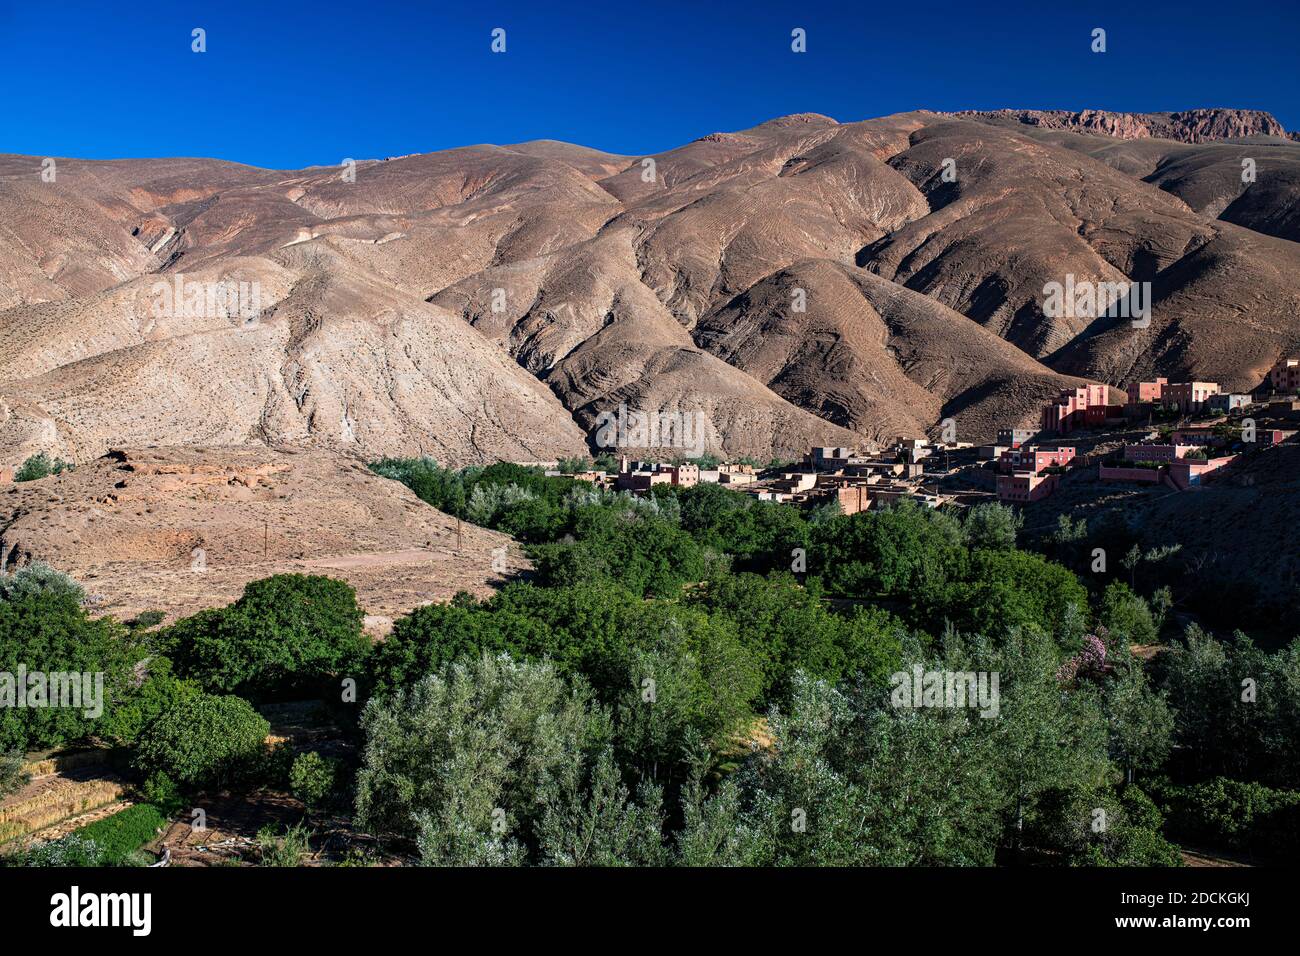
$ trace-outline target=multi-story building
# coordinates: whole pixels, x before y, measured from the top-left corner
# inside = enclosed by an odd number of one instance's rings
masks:
[[[1192,381],[1183,383],[1169,383],[1163,387],[1160,402],[1163,406],[1176,408],[1182,415],[1203,410],[1209,401],[1210,397],[1220,392],[1220,387],[1217,383]]]
[[[854,455],[851,449],[844,447],[814,446],[805,457],[805,463],[818,470],[825,471],[833,471],[845,467]]]
[[[1027,445],[1017,449],[1009,449],[1003,452],[999,460],[999,472],[996,484],[998,500],[1025,503],[1039,500],[1049,495],[1057,488],[1059,475],[1045,473],[1048,469],[1065,467],[1076,458],[1077,449],[1072,446],[1060,446],[1052,448],[1040,448],[1034,445]]]
[[[1127,387],[1128,403],[1127,414],[1131,417],[1145,415],[1155,406],[1177,409],[1182,414],[1197,412],[1208,406],[1212,397],[1219,394],[1221,390],[1217,382],[1195,382],[1170,383],[1166,378],[1158,378],[1151,382],[1134,382]],[[1245,404],[1250,403],[1247,396]]]
[[[1042,409],[1041,431],[1067,434],[1077,429],[1097,427],[1105,423],[1109,414],[1108,409],[1109,390],[1105,384],[1092,384],[1061,392],[1056,401]]]
[[[846,485],[836,488],[836,499],[844,515],[852,515],[870,508],[872,499],[871,490],[867,485]]]
[[[1290,393],[1300,391],[1300,358],[1285,357],[1278,360],[1269,373],[1268,383],[1273,391]]]
[[[648,492],[654,484],[671,484],[671,477],[667,472],[659,471],[628,471],[619,473],[616,478],[615,485],[616,490],[635,492]]]
[[[698,465],[693,463],[683,463],[679,464],[666,466],[660,470],[667,472],[673,485],[681,487],[692,487],[698,484],[700,480],[700,469]]]
[[[1026,429],[1006,428],[997,431],[996,445],[1017,449],[1034,438],[1036,432],[1032,429]]]
[[[648,492],[653,485],[668,484],[684,487],[691,487],[699,483],[701,476],[699,465],[692,463],[668,464],[638,461],[630,461],[625,457],[620,460],[620,471],[615,477],[614,486],[616,490],[638,493]]]
[[[1072,446],[1060,446],[1052,448],[1043,448],[1032,445],[1016,449],[1010,449],[1003,452],[999,460],[999,472],[1006,474],[1022,471],[1028,471],[1033,474],[1038,474],[1048,467],[1066,467],[1076,456],[1076,448]]]
[[[1244,409],[1252,403],[1250,394],[1234,393],[1218,393],[1210,396],[1207,405],[1212,410],[1227,413]]]
[[[1041,475],[1025,471],[1009,474],[999,475],[997,479],[997,495],[1000,501],[1027,503],[1045,498],[1055,490],[1060,477],[1054,474]]]
[[[1152,403],[1157,403],[1161,400],[1163,388],[1168,384],[1167,378],[1160,377],[1151,382],[1133,382],[1126,389],[1129,404]]]

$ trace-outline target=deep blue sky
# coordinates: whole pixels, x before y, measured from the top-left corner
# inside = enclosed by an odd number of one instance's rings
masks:
[[[475,143],[554,138],[635,156],[665,150],[712,131],[742,129],[778,115],[813,110],[846,122],[913,108],[1086,107],[1140,111],[1229,106],[1271,110],[1288,129],[1300,129],[1300,4],[1298,0],[1104,4],[1033,2],[788,3],[631,0],[610,3],[443,4],[435,0],[337,0],[284,4],[271,0],[43,2],[0,0],[0,152],[79,157],[210,156],[282,169],[427,151]],[[1090,31],[1099,25],[1108,31],[1108,53],[1090,53]],[[489,49],[492,28],[507,29],[507,53],[495,56]],[[808,53],[789,51],[794,26],[808,30]],[[207,53],[190,52],[192,28],[207,29]]]

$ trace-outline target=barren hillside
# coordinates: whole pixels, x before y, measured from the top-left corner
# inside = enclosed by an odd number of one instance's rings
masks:
[[[282,172],[202,159],[91,161],[59,158],[50,182],[38,157],[0,156],[0,465],[42,450],[85,463],[118,446],[306,443],[376,455],[427,453],[448,464],[548,459],[592,450],[597,417],[618,408],[699,416],[708,448],[730,454],[791,457],[813,443],[853,444],[934,430],[943,417],[957,417],[963,439],[984,440],[999,426],[1029,423],[1044,396],[1081,378],[1119,384],[1136,375],[1196,376],[1250,389],[1280,355],[1300,350],[1300,149],[1269,114],[1239,109],[1154,114],[1050,111],[916,112],[845,124],[813,112],[779,118],[745,131],[714,133],[655,156],[620,156],[555,141],[478,147]],[[1044,286],[1068,277],[1091,282],[1151,281],[1154,300],[1148,327],[1105,317],[1045,315]],[[212,289],[257,291],[233,309],[200,301]],[[168,289],[199,288],[198,307]]]
[[[162,610],[172,619],[235,600],[247,582],[283,572],[330,575],[352,583],[368,615],[391,618],[425,602],[449,599],[458,589],[485,593],[527,564],[511,538],[453,519],[423,503],[401,484],[375,475],[353,456],[309,447],[191,447],[118,450],[61,475],[11,486],[0,495],[0,553],[5,568],[43,560],[83,582],[97,610],[125,619],[145,610]]]

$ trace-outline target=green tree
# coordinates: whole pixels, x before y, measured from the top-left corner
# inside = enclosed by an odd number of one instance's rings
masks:
[[[165,774],[182,787],[192,790],[228,786],[240,779],[264,752],[270,725],[246,701],[234,696],[216,696],[200,694],[188,698],[164,713],[148,727],[140,737],[135,760],[143,775]]]
[[[341,762],[335,758],[324,757],[314,750],[296,755],[289,774],[291,792],[311,810],[318,809],[337,799],[342,771]]]
[[[248,583],[241,598],[225,609],[203,611],[172,626],[160,638],[170,649],[180,675],[198,681],[208,692],[233,692],[253,696],[268,696],[317,689],[326,679],[357,667],[370,646],[361,629],[363,613],[357,604],[354,590],[345,582],[321,576],[284,574]]]
[[[1103,594],[1099,615],[1100,622],[1107,628],[1113,643],[1120,647],[1131,645],[1150,645],[1158,642],[1158,627],[1150,607],[1145,600],[1131,590],[1129,586],[1119,581],[1112,581],[1106,588]]]
[[[36,750],[105,732],[120,705],[133,693],[133,669],[145,652],[129,640],[123,627],[111,618],[90,619],[73,593],[66,589],[32,590],[24,588],[21,594],[0,601],[0,749]],[[28,706],[17,706],[21,694]]]
[[[977,504],[967,511],[963,525],[963,531],[967,546],[973,550],[1005,550],[1015,548],[1017,535],[1023,525],[1023,517],[1011,507],[997,502]]]
[[[537,799],[608,741],[609,719],[592,710],[583,692],[566,688],[551,665],[487,656],[448,665],[389,698],[371,698],[361,719],[365,742],[357,786],[357,824],[372,832],[416,840],[424,862],[436,865],[522,863],[548,809]]]
[[[936,605],[965,632],[997,636],[1013,629],[1034,628],[1061,641],[1074,630],[1073,618],[1088,608],[1088,593],[1072,572],[1036,554],[1014,550],[985,551],[974,552],[969,563],[968,578],[949,586]]]
[[[933,606],[949,583],[965,578],[967,553],[960,525],[950,515],[907,501],[884,510],[861,512],[813,527],[808,554],[810,572],[822,575],[830,594],[847,596],[897,598],[918,609]]]
[[[1162,765],[1172,746],[1174,722],[1164,695],[1153,691],[1142,668],[1135,663],[1120,670],[1118,677],[1106,685],[1104,701],[1110,732],[1110,745],[1112,757],[1125,772],[1130,783],[1135,771],[1154,771]]]

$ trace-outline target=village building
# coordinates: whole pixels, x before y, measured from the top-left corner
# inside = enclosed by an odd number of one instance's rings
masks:
[[[1276,392],[1292,393],[1300,390],[1300,358],[1285,357],[1278,360],[1269,372],[1268,383],[1271,389]]]
[[[848,447],[815,446],[804,457],[804,463],[815,469],[825,471],[835,471],[844,468],[855,455]]]
[[[1020,448],[1004,450],[998,460],[997,495],[1000,501],[1026,503],[1045,498],[1055,490],[1059,481],[1057,470],[1066,468],[1076,459],[1077,449],[1073,446],[1058,446],[1050,448],[1041,448],[1035,445],[1025,445]]]
[[[1066,467],[1076,456],[1076,448],[1072,446],[1062,446],[1050,448],[1043,448],[1033,445],[1018,449],[1010,449],[1003,452],[999,460],[999,471],[1004,474],[1010,474],[1019,471],[1028,471],[1036,475],[1049,467]]]
[[[998,429],[996,440],[996,445],[1017,449],[1023,444],[1027,443],[1033,439],[1037,433],[1034,429],[1011,428]]]
[[[1226,413],[1243,410],[1251,404],[1252,400],[1250,394],[1234,393],[1219,393],[1210,396],[1207,405],[1211,410]]]
[[[1174,408],[1183,414],[1198,412],[1207,407],[1210,397],[1220,392],[1220,387],[1217,383],[1192,381],[1183,383],[1171,383],[1164,386],[1160,401],[1164,406]]]
[[[1235,454],[1209,458],[1202,446],[1191,444],[1165,444],[1143,443],[1124,447],[1120,460],[1108,463],[1103,462],[1099,467],[1098,476],[1103,482],[1120,482],[1154,484],[1163,484],[1181,491],[1199,484],[1203,478],[1235,460]]]
[[[1000,501],[1007,502],[1027,503],[1039,500],[1048,496],[1055,490],[1059,481],[1059,476],[1054,474],[1035,474],[1028,471],[1022,471],[1017,473],[999,475],[997,479],[997,496]]]
[[[1146,403],[1160,403],[1163,388],[1169,383],[1167,378],[1160,377],[1151,382],[1133,382],[1126,389],[1129,405],[1135,405]]]
[[[1062,391],[1055,402],[1048,405],[1042,410],[1041,431],[1065,435],[1082,428],[1094,428],[1103,425],[1114,413],[1110,411],[1108,386],[1101,384],[1092,384]]]

